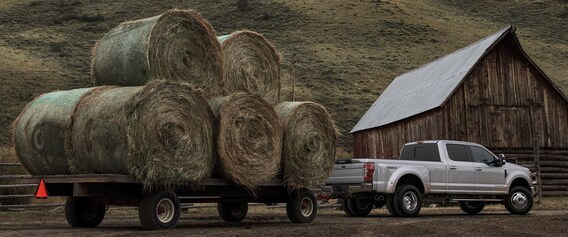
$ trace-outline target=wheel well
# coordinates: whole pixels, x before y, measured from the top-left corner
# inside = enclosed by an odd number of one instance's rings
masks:
[[[397,187],[404,184],[411,184],[415,186],[422,194],[425,192],[423,184],[421,180],[417,176],[410,174],[406,174],[400,178],[397,184]]]
[[[511,183],[510,188],[512,188],[516,186],[521,186],[526,188],[530,190],[530,186],[529,184],[525,179],[521,178],[517,178]]]

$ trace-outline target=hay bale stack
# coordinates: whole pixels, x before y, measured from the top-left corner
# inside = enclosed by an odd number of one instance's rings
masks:
[[[238,31],[231,34],[218,37],[222,47],[224,69],[225,89],[227,94],[232,94],[238,92],[254,93],[259,95],[273,105],[278,103],[280,95],[280,56],[273,45],[264,37],[258,33],[250,31]]]
[[[333,167],[335,159],[335,145],[337,138],[337,133],[333,121],[324,107],[316,103],[310,102],[284,102],[274,106],[277,112],[284,132],[282,158],[282,169],[286,183],[291,189],[300,188],[304,188],[323,184],[328,177]]]
[[[148,81],[156,79],[165,79],[173,81],[181,81],[190,83],[204,90],[206,96],[217,96],[222,94],[223,75],[220,45],[209,22],[202,17],[196,12],[191,10],[179,10],[175,9],[154,17],[123,23],[106,34],[94,47],[91,68],[92,77],[97,85],[110,85],[133,86],[143,85]]]
[[[68,162],[69,156],[65,148],[65,139],[68,133],[68,129],[75,107],[82,97],[90,93],[92,88],[78,89],[66,91],[59,91],[43,94],[28,104],[15,121],[13,127],[13,135],[14,143],[17,155],[23,166],[33,175],[43,175],[70,174],[70,168]]]
[[[216,170],[221,176],[253,192],[257,186],[275,177],[278,172],[281,158],[282,138],[282,129],[279,123],[277,115],[272,106],[257,95],[238,93],[230,96],[210,99],[209,102],[216,116],[218,132],[217,145],[218,160]]]
[[[210,177],[214,164],[213,113],[203,96],[187,84],[162,81],[153,81],[142,87],[101,87],[81,100],[75,112],[70,137],[70,154],[73,154],[72,169],[81,173],[115,173],[130,174],[147,187],[187,184],[200,185],[205,178]]]

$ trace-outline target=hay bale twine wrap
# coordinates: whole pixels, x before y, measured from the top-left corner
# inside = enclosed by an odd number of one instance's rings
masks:
[[[253,193],[258,185],[274,178],[278,171],[281,159],[282,137],[282,129],[279,123],[276,113],[270,104],[257,95],[238,93],[230,96],[210,99],[209,102],[216,116],[218,133],[217,145],[218,160],[216,170],[219,175],[245,188]]]
[[[206,178],[210,177],[214,166],[213,135],[214,118],[211,109],[202,95],[188,84],[162,81],[154,81],[142,87],[122,87],[101,89],[84,98],[79,105],[75,115],[71,136],[72,144],[72,153],[79,159],[71,164],[84,164],[73,169],[88,173],[128,173],[144,184],[146,188],[161,187],[171,187],[177,185],[200,185]]]
[[[275,106],[275,109],[278,114],[284,133],[282,159],[282,169],[286,183],[291,189],[300,188],[304,188],[323,184],[328,177],[333,167],[335,160],[335,144],[337,140],[337,133],[333,121],[324,107],[316,103],[310,102],[283,102]]]
[[[33,175],[43,175],[70,174],[70,169],[68,161],[69,157],[65,147],[66,143],[65,139],[68,133],[68,127],[72,119],[72,114],[76,106],[80,99],[91,92],[93,88],[86,88],[66,91],[59,91],[43,94],[35,99],[27,105],[13,124],[13,138],[17,156],[24,167]]]
[[[250,31],[238,31],[229,35],[219,36],[218,39],[221,43],[223,57],[225,85],[225,90],[227,94],[239,92],[254,93],[259,95],[272,104],[277,104],[280,96],[280,56],[273,45],[264,37],[258,33]]]
[[[217,96],[222,94],[223,74],[222,66],[221,49],[210,23],[193,10],[180,10],[174,9],[157,16],[123,23],[106,34],[94,47],[91,65],[91,75],[97,85],[107,85],[138,86],[143,85],[148,81],[160,78],[175,81],[181,81],[190,83],[204,90],[205,96]]]

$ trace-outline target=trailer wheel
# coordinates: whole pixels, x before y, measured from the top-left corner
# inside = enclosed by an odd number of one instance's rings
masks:
[[[311,223],[315,218],[317,214],[317,203],[314,194],[310,191],[306,189],[301,189],[292,192],[288,199],[286,209],[288,218],[295,223]]]
[[[153,230],[166,229],[171,229],[175,227],[180,217],[180,212],[181,212],[179,200],[175,194],[168,192],[157,192],[155,193],[151,193],[144,195],[139,205],[139,218],[142,225],[145,229]]]
[[[218,211],[219,215],[224,221],[231,222],[239,222],[243,220],[246,216],[248,211],[248,203],[243,201],[244,202],[219,202],[218,205]]]
[[[104,205],[96,204],[92,198],[86,197],[68,197],[65,204],[65,216],[68,223],[73,227],[96,227],[101,223],[104,218],[106,210],[106,206]]]

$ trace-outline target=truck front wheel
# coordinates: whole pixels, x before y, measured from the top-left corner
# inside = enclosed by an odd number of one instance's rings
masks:
[[[528,213],[531,209],[533,205],[533,198],[530,191],[526,188],[522,186],[515,186],[510,189],[509,195],[506,198],[504,203],[506,208],[511,214],[515,214],[519,215]]]
[[[420,211],[422,205],[422,201],[420,192],[414,185],[408,184],[403,184],[397,188],[393,197],[391,197],[391,204],[393,207],[395,212],[401,216],[408,217],[417,215]],[[388,204],[388,197],[387,199],[387,206]],[[389,212],[391,212],[389,207]]]
[[[486,202],[476,201],[460,201],[459,204],[461,210],[468,214],[472,214],[470,215],[476,214],[480,212],[484,209],[485,203]]]

